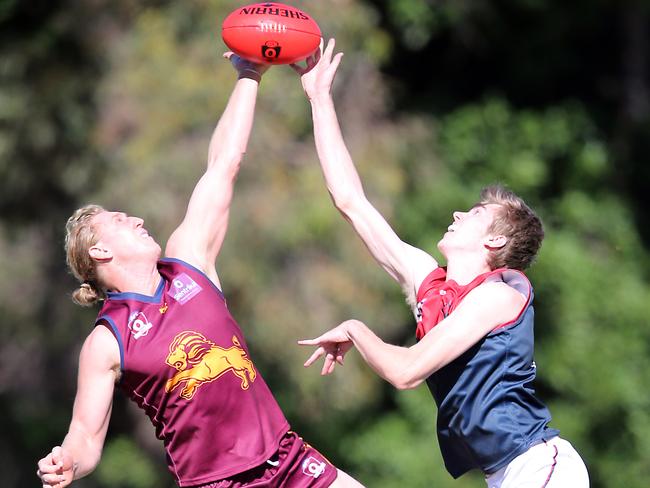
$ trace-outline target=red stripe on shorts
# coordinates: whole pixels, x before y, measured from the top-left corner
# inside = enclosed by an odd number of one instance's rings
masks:
[[[545,488],[548,484],[549,483],[552,476],[557,463],[558,450],[556,445],[553,445],[555,452],[553,456],[553,463],[551,467],[550,471],[546,480],[542,486],[542,488]]]

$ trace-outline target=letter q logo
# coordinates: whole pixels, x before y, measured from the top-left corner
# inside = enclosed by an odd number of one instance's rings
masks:
[[[310,456],[302,462],[302,472],[306,475],[315,478],[315,479],[322,475],[326,468],[326,464],[318,460],[311,456]]]
[[[277,59],[280,55],[281,47],[277,41],[267,41],[262,47],[261,45],[262,56],[268,60],[272,60]]]

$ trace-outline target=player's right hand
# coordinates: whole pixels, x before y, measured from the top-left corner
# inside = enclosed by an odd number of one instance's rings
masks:
[[[309,100],[314,100],[322,96],[329,97],[334,79],[343,54],[340,52],[334,55],[335,41],[332,37],[328,42],[324,50],[322,41],[320,49],[306,59],[304,67],[296,63],[290,65],[301,77],[301,82],[304,90]]]
[[[74,475],[74,465],[72,456],[61,447],[56,445],[52,451],[38,462],[37,476],[41,479],[43,488],[62,488],[69,485],[73,481]]]
[[[348,327],[357,320],[347,320],[336,327],[316,338],[304,340],[299,340],[297,344],[309,346],[317,346],[316,350],[304,364],[305,367],[308,367],[321,357],[324,357],[324,363],[321,372],[322,375],[327,375],[333,372],[337,363],[343,365],[345,355],[354,345],[348,332]]]

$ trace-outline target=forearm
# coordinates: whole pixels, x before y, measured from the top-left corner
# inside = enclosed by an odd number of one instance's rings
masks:
[[[68,433],[65,437],[62,446],[72,457],[73,463],[74,479],[79,479],[91,473],[95,469],[99,462],[101,457],[103,443],[103,439],[100,441],[86,434],[72,424]]]
[[[367,364],[380,376],[398,389],[408,389],[413,388],[420,384],[422,379],[411,377],[409,373],[411,370],[410,366],[413,362],[413,351],[409,348],[397,346],[386,343],[382,340],[364,324],[358,321],[349,321],[346,328],[346,333]]]
[[[246,151],[253,123],[257,92],[259,84],[258,79],[240,76],[231,94],[226,107],[212,135],[209,147],[208,160],[208,168],[210,168],[220,160],[225,159],[232,164],[238,165],[241,158]]]
[[[328,189],[337,207],[342,210],[357,198],[365,198],[361,181],[343,138],[332,98],[329,94],[310,100],[312,111],[316,147],[322,169]]]

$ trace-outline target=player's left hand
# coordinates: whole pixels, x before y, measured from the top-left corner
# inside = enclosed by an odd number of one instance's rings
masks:
[[[234,68],[236,69],[240,78],[251,78],[258,82],[260,81],[263,74],[267,71],[270,66],[269,64],[255,63],[243,58],[232,52],[230,51],[223,54],[223,58],[229,59]]]
[[[297,344],[311,346],[319,346],[316,350],[307,360],[303,366],[308,367],[320,358],[324,356],[324,363],[321,372],[322,375],[331,374],[334,370],[337,363],[343,366],[345,354],[353,347],[353,343],[347,333],[347,321],[316,338],[304,340],[299,340]]]
[[[334,55],[335,39],[330,39],[324,49],[322,41],[319,49],[305,60],[305,67],[295,63],[290,65],[301,77],[301,82],[304,90],[307,96],[311,101],[321,96],[330,96],[331,88],[339,65],[343,54],[340,52]]]

